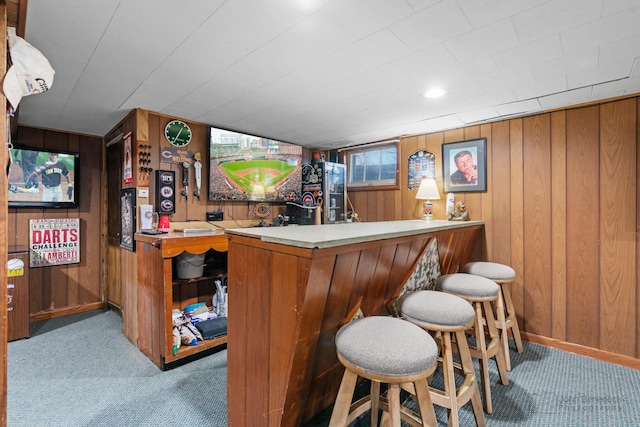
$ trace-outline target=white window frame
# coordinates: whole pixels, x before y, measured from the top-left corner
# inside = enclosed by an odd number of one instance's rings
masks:
[[[380,190],[383,189],[399,189],[399,160],[400,156],[399,149],[399,140],[395,140],[369,144],[340,150],[343,163],[347,165],[347,188],[352,191]],[[373,154],[391,149],[395,151],[395,172],[393,178],[377,179],[365,179],[361,181],[354,181],[354,175],[355,169],[353,165],[357,158],[362,158],[363,154]],[[380,154],[379,161],[381,162],[376,165],[382,167],[382,158]]]

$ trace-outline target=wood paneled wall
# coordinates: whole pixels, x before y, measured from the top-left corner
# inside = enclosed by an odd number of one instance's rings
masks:
[[[140,144],[151,145],[150,154],[150,163],[146,165],[154,170],[170,170],[175,172],[176,180],[176,197],[175,201],[176,211],[171,217],[172,224],[206,220],[206,213],[219,210],[223,211],[226,225],[234,227],[245,226],[247,220],[256,220],[252,212],[256,202],[236,202],[220,203],[208,201],[209,141],[209,125],[185,120],[191,128],[193,137],[186,149],[193,153],[200,152],[203,165],[202,172],[202,184],[200,200],[193,196],[194,184],[193,168],[190,169],[190,181],[189,194],[187,199],[179,194],[182,189],[182,171],[181,164],[161,162],[161,150],[170,146],[164,136],[164,128],[168,122],[179,117],[167,116],[141,109],[135,109],[106,135],[105,141],[117,140],[116,136],[132,132],[134,136],[132,143],[135,170],[138,166],[137,161]],[[136,287],[133,282],[137,280],[137,261],[134,253],[119,247],[119,236],[111,230],[109,234],[107,250],[108,263],[106,272],[108,302],[121,308],[124,318],[131,312],[136,312],[137,296],[134,291]],[[137,204],[155,204],[155,172],[151,172],[148,184],[140,182],[136,172],[133,182],[123,186],[121,180],[117,179],[115,185],[108,185],[108,200],[118,200],[120,188],[133,188],[149,186],[149,198],[137,197]],[[285,211],[284,205],[273,205],[271,212],[272,218]],[[124,332],[135,340],[135,327]],[[311,152],[303,149],[303,156],[308,162],[311,158]],[[110,223],[110,227],[116,227],[120,223],[116,220]],[[125,327],[133,323],[125,322]]]
[[[48,149],[68,150],[80,153],[80,178],[75,178],[79,192],[79,207],[75,209],[10,208],[7,223],[8,245],[16,245],[29,246],[29,220],[36,218],[80,218],[81,243],[80,263],[30,269],[30,316],[32,320],[59,316],[101,307],[103,302],[101,273],[103,269],[102,248],[102,162],[102,139],[100,138],[22,127],[18,127],[17,137],[13,141],[30,147]]]
[[[481,137],[487,137],[487,193],[455,193],[455,201],[465,201],[472,220],[485,220],[485,235],[482,259],[510,264],[519,276],[512,290],[521,327],[533,340],[540,338],[546,343],[556,340],[616,356],[637,367],[640,356],[640,295],[638,281],[638,234],[640,219],[637,207],[640,186],[638,140],[640,133],[640,98],[634,97],[444,132],[401,138],[400,190],[349,192],[349,199],[363,221],[379,221],[420,218],[420,204],[415,198],[415,190],[407,190],[407,156],[419,149],[426,149],[436,154],[436,178],[442,190],[441,145],[445,143]],[[436,218],[444,218],[445,202],[444,198],[434,203]]]

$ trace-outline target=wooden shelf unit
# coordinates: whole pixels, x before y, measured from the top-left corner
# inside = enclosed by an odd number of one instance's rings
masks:
[[[137,293],[137,319],[138,329],[137,346],[148,358],[162,370],[167,369],[172,363],[227,343],[227,336],[210,340],[200,341],[197,346],[181,346],[174,356],[173,351],[173,329],[172,310],[199,301],[206,301],[209,305],[214,291],[216,276],[205,276],[196,279],[184,280],[176,279],[174,272],[174,258],[185,251],[194,254],[201,254],[211,250],[218,252],[228,252],[228,237],[221,231],[214,234],[208,233],[183,235],[183,233],[173,232],[163,235],[147,235],[139,233],[135,236],[137,243],[136,247],[138,270]],[[206,281],[210,281],[210,288]]]

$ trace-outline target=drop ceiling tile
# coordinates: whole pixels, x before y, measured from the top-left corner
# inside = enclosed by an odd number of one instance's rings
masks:
[[[395,65],[411,78],[417,79],[456,65],[459,63],[445,46],[440,43],[409,55],[400,58],[395,61]]]
[[[326,15],[321,13],[316,13],[304,21],[272,40],[268,42],[224,71],[221,75],[226,78],[232,78],[245,83],[248,92],[268,82],[285,75],[294,70],[298,69],[330,54],[338,50],[344,49],[356,41],[355,37]]]
[[[537,79],[553,76],[565,75],[585,70],[589,70],[597,67],[599,50],[597,48],[593,48],[570,55],[564,56],[560,58],[536,65],[531,67],[533,75]]]
[[[599,62],[600,66],[633,58],[640,57],[640,35],[637,36],[633,36],[628,38],[604,45],[600,46]]]
[[[503,105],[496,105],[495,109],[496,109],[500,116],[509,116],[521,114],[526,114],[541,111],[541,107],[540,102],[536,99],[529,99],[531,100],[501,104]]]
[[[412,51],[419,51],[425,48],[447,40],[467,32],[471,29],[470,24],[454,0],[443,0],[389,27]]]
[[[520,68],[524,66],[529,66],[550,61],[561,57],[563,53],[558,35],[554,34],[528,43],[522,44],[513,48],[497,53],[491,56],[498,69],[502,71],[508,71]]]
[[[514,87],[518,87],[529,84],[533,84],[535,80],[529,67],[523,67],[509,71],[496,73],[479,79],[478,84],[485,92],[489,93],[511,88]]]
[[[549,1],[534,8],[518,14],[512,17],[512,20],[520,40],[524,43],[539,39],[599,19],[601,15],[602,0],[567,0],[563,1]]]
[[[598,84],[626,78],[630,76],[633,63],[634,61],[630,60],[617,63],[569,74],[567,75],[568,89],[574,89],[586,86]]]
[[[505,89],[500,89],[484,94],[467,98],[471,106],[476,109],[508,103],[516,101],[516,97],[510,88],[503,88]]]
[[[457,113],[457,117],[461,120],[466,124],[480,122],[493,119],[498,116],[496,109],[492,107],[480,109]]]
[[[640,76],[640,57],[636,57],[634,63],[632,70],[631,76],[633,77]]]
[[[332,2],[323,10],[329,15],[359,38],[362,38],[372,34],[384,28],[413,14],[416,11],[404,0],[387,0],[379,2],[372,2],[369,0],[352,0],[345,2]],[[430,2],[435,4],[435,0]]]
[[[538,100],[543,109],[546,110],[558,108],[583,103],[592,98],[592,87],[585,87],[584,88],[576,89],[541,97]]]
[[[566,55],[589,48],[599,46],[628,38],[634,36],[640,35],[640,7],[623,11],[614,15],[607,16],[594,22],[590,22],[561,32],[561,38],[563,51]]]
[[[640,0],[603,0],[603,16],[606,16],[617,13],[624,10],[634,7],[640,7]]]
[[[485,57],[454,66],[437,73],[437,74],[451,85],[456,85],[461,82],[474,81],[496,74],[498,70],[491,58]]]
[[[597,85],[593,87],[593,95],[594,99],[599,99],[608,98],[610,94],[617,93],[617,96],[640,93],[640,76],[638,77],[633,77],[626,79],[609,82]]]
[[[533,8],[548,1],[549,0],[457,0],[458,5],[474,28],[478,28],[504,19]]]
[[[562,92],[567,90],[567,81],[566,76],[562,75],[557,76],[553,76],[537,79],[533,83],[511,89],[519,101],[545,96]]]
[[[454,114],[447,115],[434,118],[425,120],[421,122],[416,123],[413,133],[420,133],[433,132],[456,128],[464,126],[464,122],[458,117]]]
[[[510,49],[518,45],[519,41],[514,28],[510,20],[506,19],[469,32],[444,42],[445,46],[454,56],[459,61],[463,63],[481,57],[492,55],[507,49]]]

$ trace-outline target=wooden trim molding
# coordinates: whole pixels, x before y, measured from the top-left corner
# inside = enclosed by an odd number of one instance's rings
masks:
[[[556,339],[521,331],[521,338],[526,341],[544,346],[549,347],[606,362],[615,364],[634,369],[640,370],[640,359],[614,353]]]

